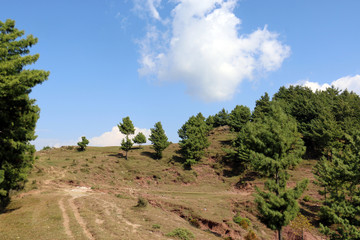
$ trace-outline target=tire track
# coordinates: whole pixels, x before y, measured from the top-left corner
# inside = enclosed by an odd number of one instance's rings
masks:
[[[87,238],[91,240],[95,240],[95,239],[87,227],[85,223],[78,210],[78,209],[75,204],[74,201],[75,198],[72,198],[68,200],[69,205],[73,212],[76,220],[79,225],[80,225],[83,230],[83,232]]]
[[[70,229],[69,224],[69,217],[66,212],[64,205],[64,201],[63,203],[64,198],[61,198],[58,202],[60,208],[62,213],[63,219],[63,224],[65,231],[65,232],[68,236],[70,239],[74,239],[74,237]]]

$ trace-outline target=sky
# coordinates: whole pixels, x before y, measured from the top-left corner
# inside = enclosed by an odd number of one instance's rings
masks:
[[[93,146],[119,146],[123,137],[116,126],[128,115],[138,131],[148,136],[155,123],[160,120],[170,141],[179,142],[177,131],[190,117],[200,112],[205,116],[214,115],[223,108],[230,112],[237,105],[244,105],[253,109],[256,101],[267,91],[271,97],[281,86],[302,85],[321,90],[332,85],[340,89],[347,89],[360,94],[360,27],[360,1],[310,0],[155,0],[66,0],[58,1],[36,0],[0,0],[0,22],[10,18],[16,21],[16,28],[25,31],[25,35],[32,34],[40,40],[31,49],[31,54],[40,53],[37,63],[27,68],[51,71],[49,79],[34,88],[30,96],[35,99],[41,110],[36,129],[37,139],[33,142],[38,150],[45,146],[74,145],[85,135]]]

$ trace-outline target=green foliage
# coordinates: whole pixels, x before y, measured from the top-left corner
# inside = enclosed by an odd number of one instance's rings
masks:
[[[214,124],[213,122],[213,127],[215,127],[224,126],[229,124],[229,115],[227,111],[223,108],[219,113],[215,114],[215,116],[213,118]]]
[[[309,232],[314,229],[314,228],[308,219],[303,215],[299,213],[293,221],[291,221],[290,227],[294,230],[296,235],[300,237],[302,239],[304,239],[304,231],[308,231]]]
[[[44,151],[45,150],[50,150],[52,148],[49,146],[45,146],[41,149]]]
[[[287,189],[284,187],[279,187],[275,182],[275,181],[266,181],[265,188],[268,191],[261,191],[260,189],[256,188],[257,193],[256,198],[256,202],[258,206],[260,220],[269,228],[273,230],[277,230],[281,236],[281,231],[282,227],[288,225],[297,215],[299,211],[299,207],[297,201],[306,188],[309,180],[304,180],[297,184],[294,189]]]
[[[140,132],[133,138],[133,142],[138,144],[140,145],[146,143],[146,139],[145,135],[141,132]]]
[[[133,134],[135,133],[135,129],[133,124],[129,117],[128,116],[122,119],[123,122],[118,124],[119,131],[125,135],[127,136],[131,134]]]
[[[1,193],[0,200],[0,208],[9,202],[9,191],[12,189],[17,189],[21,188],[34,161],[33,156],[35,149],[29,142],[36,139],[35,130],[36,123],[39,117],[39,108],[34,104],[36,100],[28,98],[32,88],[46,80],[49,76],[49,72],[41,70],[32,70],[25,67],[32,64],[38,60],[39,54],[29,55],[29,48],[37,43],[38,39],[30,35],[23,37],[24,32],[15,28],[15,21],[7,19],[4,23],[0,21],[0,127],[0,169],[3,173],[3,179],[0,184]]]
[[[151,228],[156,229],[160,229],[162,227],[158,224],[155,224],[151,226],[153,227]]]
[[[174,237],[183,240],[187,240],[194,239],[195,237],[193,233],[186,229],[180,228],[176,228],[171,232],[165,235],[169,237]]]
[[[254,120],[258,119],[262,119],[263,117],[267,115],[267,114],[270,110],[270,98],[267,92],[266,91],[263,97],[262,95],[260,99],[256,101],[256,105],[252,114],[251,118]]]
[[[125,151],[126,153],[126,154],[125,158],[128,159],[128,151],[132,149],[133,143],[131,139],[129,139],[129,135],[135,133],[135,129],[133,124],[129,117],[128,116],[122,119],[122,124],[121,121],[118,125],[119,130],[121,133],[126,135],[126,139],[127,140],[123,139],[121,145],[121,149]]]
[[[243,229],[247,230],[251,224],[250,220],[248,218],[244,218],[239,215],[235,215],[237,216],[234,216],[233,221],[243,228]]]
[[[237,132],[241,131],[241,130],[246,123],[250,121],[251,115],[250,109],[248,107],[241,105],[242,106],[237,105],[231,112],[229,116],[228,124],[231,128],[233,130]]]
[[[354,137],[349,137],[348,142],[343,148],[333,150],[331,159],[324,158],[319,162],[315,168],[315,172],[318,184],[324,187],[324,194],[326,197],[323,205],[320,210],[320,217],[322,224],[322,232],[330,237],[330,239],[360,239],[360,189],[359,185],[360,179],[360,136],[359,132],[356,132]]]
[[[182,155],[185,160],[185,165],[191,166],[192,165],[201,159],[205,152],[204,151],[209,145],[207,137],[208,132],[208,128],[205,122],[205,119],[200,112],[196,117],[194,116],[190,117],[189,119],[178,131],[179,136],[181,139],[179,143],[181,150]]]
[[[252,165],[255,170],[266,176],[274,179],[278,183],[286,181],[287,177],[287,170],[289,167],[296,166],[301,160],[301,158],[305,151],[301,137],[297,130],[297,125],[295,120],[291,116],[287,115],[277,103],[272,103],[266,116],[253,122],[250,122],[245,126],[241,141],[249,151],[249,157]]]
[[[152,146],[156,153],[156,157],[157,159],[161,159],[163,150],[165,150],[170,144],[164,130],[163,129],[161,122],[157,122],[154,127],[155,128],[151,128],[151,134],[149,138],[150,141],[152,142],[153,146]]]
[[[122,139],[121,147],[120,148],[124,151],[126,152],[126,156],[125,157],[127,161],[128,151],[132,149],[133,144],[132,140],[127,137],[124,139]]]
[[[87,146],[89,143],[88,138],[87,140],[85,136],[82,136],[82,141],[78,142],[77,145],[79,146],[78,150],[81,151],[85,151]]]

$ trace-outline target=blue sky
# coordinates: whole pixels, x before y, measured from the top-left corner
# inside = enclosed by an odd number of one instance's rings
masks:
[[[50,1],[0,0],[0,20],[15,19],[17,28],[39,38],[39,43],[31,48],[31,54],[40,53],[40,58],[33,68],[51,71],[49,80],[34,88],[31,97],[35,98],[41,109],[41,115],[37,125],[38,139],[34,142],[38,150],[46,145],[55,146],[75,144],[81,136],[86,136],[92,145],[119,145],[121,137],[114,126],[129,115],[135,126],[146,133],[157,121],[161,121],[170,141],[178,142],[177,131],[189,117],[201,112],[206,116],[216,113],[224,108],[230,111],[237,105],[245,105],[253,108],[257,99],[267,91],[272,96],[282,85],[303,84],[316,89],[321,89],[332,84],[341,89],[347,88],[360,94],[360,34],[358,30],[360,23],[360,0],[337,1],[239,0],[171,0],[126,0],[122,1],[104,0]]]

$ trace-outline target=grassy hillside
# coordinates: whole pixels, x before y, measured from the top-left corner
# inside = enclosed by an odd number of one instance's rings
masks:
[[[222,164],[223,147],[229,147],[229,143],[234,136],[225,126],[212,131],[209,136],[211,143],[203,160],[190,171],[183,170],[177,144],[172,144],[165,150],[163,160],[153,160],[153,151],[148,145],[140,149],[134,146],[126,161],[119,147],[90,147],[84,152],[79,152],[73,147],[65,147],[40,151],[36,153],[36,162],[24,190],[13,194],[11,203],[4,213],[0,214],[0,239],[177,239],[167,235],[177,228],[186,229],[194,234],[195,239],[244,239],[250,232],[254,232],[259,239],[275,239],[275,233],[267,228],[257,220],[253,194],[255,185],[262,187],[264,179],[260,179],[253,172],[246,172],[232,177],[230,169]],[[316,186],[310,182],[308,189],[304,194],[305,200],[301,200],[301,213],[308,217],[313,226],[318,225],[314,212],[318,211],[319,197]],[[304,160],[297,168],[292,170],[289,185],[295,185],[295,181],[305,178],[313,179],[311,169],[315,162],[311,160]],[[305,236],[309,239],[320,239],[316,229],[306,230]],[[295,239],[295,228],[286,227],[284,236],[288,239]],[[238,224],[232,219],[237,215],[247,219]],[[137,207],[139,199],[144,199],[147,206]]]

